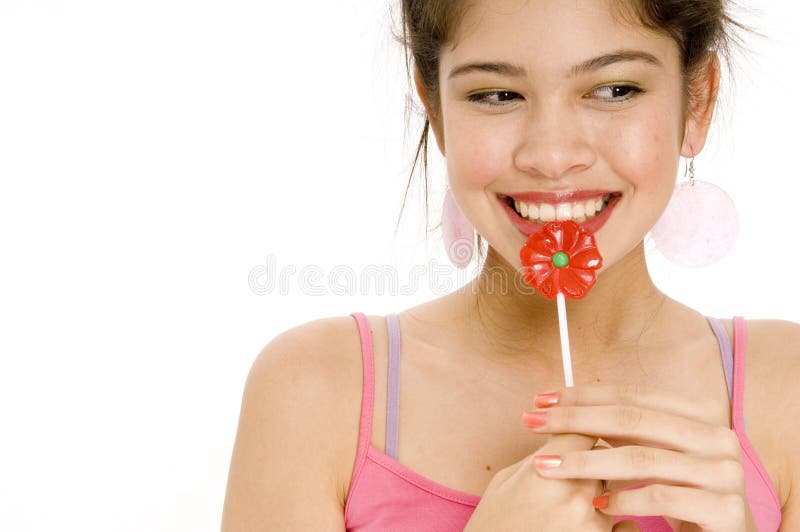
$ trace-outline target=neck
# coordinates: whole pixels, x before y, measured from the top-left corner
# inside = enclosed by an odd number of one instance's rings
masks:
[[[526,284],[518,271],[501,257],[490,246],[485,264],[479,276],[467,285],[464,295],[468,300],[469,332],[476,346],[481,346],[495,358],[500,357],[507,363],[527,365],[534,364],[561,369],[561,353],[556,301],[546,299]],[[604,270],[598,277],[596,284],[584,298],[579,300],[566,299],[567,317],[573,367],[590,370],[619,360],[623,353],[637,348],[647,330],[655,321],[667,298],[653,283],[646,266],[643,244],[641,243],[613,267]],[[601,352],[615,355],[600,357]]]

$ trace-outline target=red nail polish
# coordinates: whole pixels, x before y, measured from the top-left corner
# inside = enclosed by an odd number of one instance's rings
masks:
[[[593,498],[592,503],[593,507],[599,509],[604,509],[608,507],[609,503],[609,498],[608,494],[603,496],[600,496]]]
[[[559,455],[539,455],[533,457],[533,461],[534,465],[537,469],[550,469],[554,468],[559,467],[562,462],[562,457]]]
[[[537,428],[542,426],[546,423],[547,417],[547,412],[525,412],[522,417],[523,423],[532,429]]]
[[[553,406],[558,403],[559,397],[557,392],[550,392],[536,395],[534,399],[534,404],[536,408],[545,408]]]

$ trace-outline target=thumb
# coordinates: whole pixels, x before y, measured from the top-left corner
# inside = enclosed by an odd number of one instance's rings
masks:
[[[599,439],[598,437],[571,433],[555,434],[550,437],[546,443],[536,451],[536,454],[546,454],[551,453],[558,454],[571,451],[591,450]]]
[[[612,528],[612,532],[639,532],[640,530],[637,524],[633,521],[627,520],[629,521],[623,521],[618,523]]]

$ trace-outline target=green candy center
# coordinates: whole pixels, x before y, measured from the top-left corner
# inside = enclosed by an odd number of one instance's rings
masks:
[[[561,251],[556,253],[552,257],[552,263],[555,267],[560,268],[566,267],[569,262],[569,257],[567,253]]]

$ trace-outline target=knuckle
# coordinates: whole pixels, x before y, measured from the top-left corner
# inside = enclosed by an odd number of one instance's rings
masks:
[[[739,437],[734,430],[726,427],[724,432],[727,434],[729,450],[730,450],[731,456],[735,456],[738,460],[742,453],[742,449],[739,445]]]
[[[721,473],[721,478],[724,479],[726,485],[732,487],[736,493],[740,493],[744,486],[744,472],[742,464],[737,460],[727,459],[720,465]]]
[[[553,423],[555,429],[562,430],[567,430],[574,426],[576,419],[576,409],[572,407],[566,406],[557,410],[557,415],[554,416]]]
[[[630,448],[628,452],[628,460],[631,466],[637,470],[648,470],[655,464],[656,460],[655,452],[651,449],[646,447],[636,446]]]
[[[579,497],[570,497],[568,501],[565,503],[565,507],[562,510],[566,513],[563,515],[576,516],[581,516],[586,514],[588,510],[586,509],[587,503],[585,497],[577,498]]]
[[[642,419],[642,410],[636,407],[628,406],[623,406],[617,409],[617,421],[620,426],[625,429],[635,429],[640,426]]]
[[[746,518],[746,514],[745,503],[741,496],[737,494],[727,494],[722,496],[720,503],[723,514],[731,518],[732,522],[743,522]]]
[[[497,471],[490,481],[486,490],[495,488],[507,481],[515,472],[513,465],[508,467],[504,468]]]
[[[588,398],[584,387],[579,386],[577,387],[566,387],[561,390],[562,397],[565,399],[564,404],[586,404]]]
[[[579,476],[583,476],[589,469],[589,452],[579,452],[573,454],[574,460],[574,465],[575,473]]]
[[[727,427],[721,427],[722,431],[721,441],[723,441],[724,451],[727,457],[728,456],[740,458],[741,451],[738,437],[734,430]]]
[[[567,495],[565,495],[564,503],[566,507],[567,515],[584,515],[588,511],[593,512],[592,504],[587,504],[587,499],[595,496],[598,491],[598,481],[581,480],[577,482]]]
[[[640,395],[640,385],[637,383],[627,383],[618,387],[617,386],[616,400],[618,404],[627,405],[633,404],[636,402],[636,398]]]
[[[647,492],[646,496],[650,505],[655,508],[669,508],[672,496],[669,489],[665,486],[660,484],[655,484],[645,488]]]

